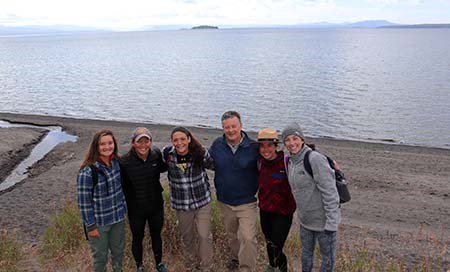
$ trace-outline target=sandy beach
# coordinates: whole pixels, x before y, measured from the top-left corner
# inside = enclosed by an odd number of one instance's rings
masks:
[[[450,253],[441,251],[450,244],[450,149],[444,149],[327,139],[310,139],[322,153],[329,155],[340,163],[350,183],[352,200],[342,206],[342,220],[339,242],[350,247],[359,245],[385,256],[391,256],[412,264],[437,255],[445,267],[450,267]],[[119,143],[119,148],[121,155],[129,149],[130,134],[135,127],[144,125],[150,129],[154,138],[154,145],[161,148],[168,143],[170,131],[175,126],[131,123],[111,121],[84,120],[56,117],[0,113],[0,119],[12,122],[23,122],[33,124],[62,126],[68,133],[79,136],[78,142],[60,144],[30,169],[31,176],[6,192],[0,192],[0,228],[15,232],[25,244],[38,244],[50,217],[68,200],[76,201],[76,176],[82,159],[94,133],[102,128],[109,128],[114,132]],[[29,153],[31,149],[45,134],[44,130],[25,128],[0,129],[0,177],[2,181],[14,167]],[[223,133],[219,129],[191,128],[194,133],[206,147],[217,137]],[[441,244],[442,248],[435,246]]]

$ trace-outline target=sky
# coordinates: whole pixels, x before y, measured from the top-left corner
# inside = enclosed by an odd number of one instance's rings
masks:
[[[131,30],[153,25],[199,25],[203,24],[220,26],[233,25],[291,25],[307,23],[326,22],[334,23],[351,22],[366,20],[387,20],[395,23],[406,24],[435,23],[450,23],[450,0],[278,0],[125,0],[0,0],[0,25],[7,26],[40,25],[70,25],[105,28],[119,30]]]

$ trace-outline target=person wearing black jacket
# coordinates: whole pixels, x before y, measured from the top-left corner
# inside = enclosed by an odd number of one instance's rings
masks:
[[[132,136],[131,148],[129,152],[119,159],[122,173],[123,188],[128,210],[128,216],[130,227],[132,234],[132,253],[137,266],[137,271],[144,271],[143,262],[143,242],[145,227],[148,223],[150,232],[152,246],[157,272],[163,272],[168,271],[162,261],[162,240],[161,235],[164,219],[164,213],[162,193],[163,189],[160,183],[160,173],[167,170],[166,166],[163,162],[161,153],[159,149],[152,146],[152,136],[149,130],[142,127],[136,128]]]

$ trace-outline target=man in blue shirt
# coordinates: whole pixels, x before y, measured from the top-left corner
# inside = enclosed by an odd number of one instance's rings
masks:
[[[257,172],[257,162],[259,155],[258,146],[242,129],[242,125],[241,118],[238,112],[232,111],[228,111],[223,114],[221,119],[224,135],[216,139],[213,143],[210,149],[210,154],[214,160],[215,176],[214,180],[219,207],[223,216],[224,222],[231,245],[233,257],[229,264],[229,269],[234,269],[239,268],[239,271],[254,271],[256,264],[257,251],[256,234],[256,224],[257,208],[256,195],[258,187]]]

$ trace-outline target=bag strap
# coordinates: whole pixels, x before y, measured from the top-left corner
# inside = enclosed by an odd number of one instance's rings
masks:
[[[286,174],[288,174],[288,169],[289,157],[288,155],[284,155],[284,165]]]
[[[92,183],[93,181],[92,191],[93,191],[95,187],[98,183],[98,172],[97,167],[96,167],[92,164],[88,166],[90,167],[92,174]]]
[[[311,165],[309,160],[310,154],[313,151],[311,150],[307,150],[305,154],[303,162],[304,162],[304,167],[307,173],[314,179],[314,177]]]

